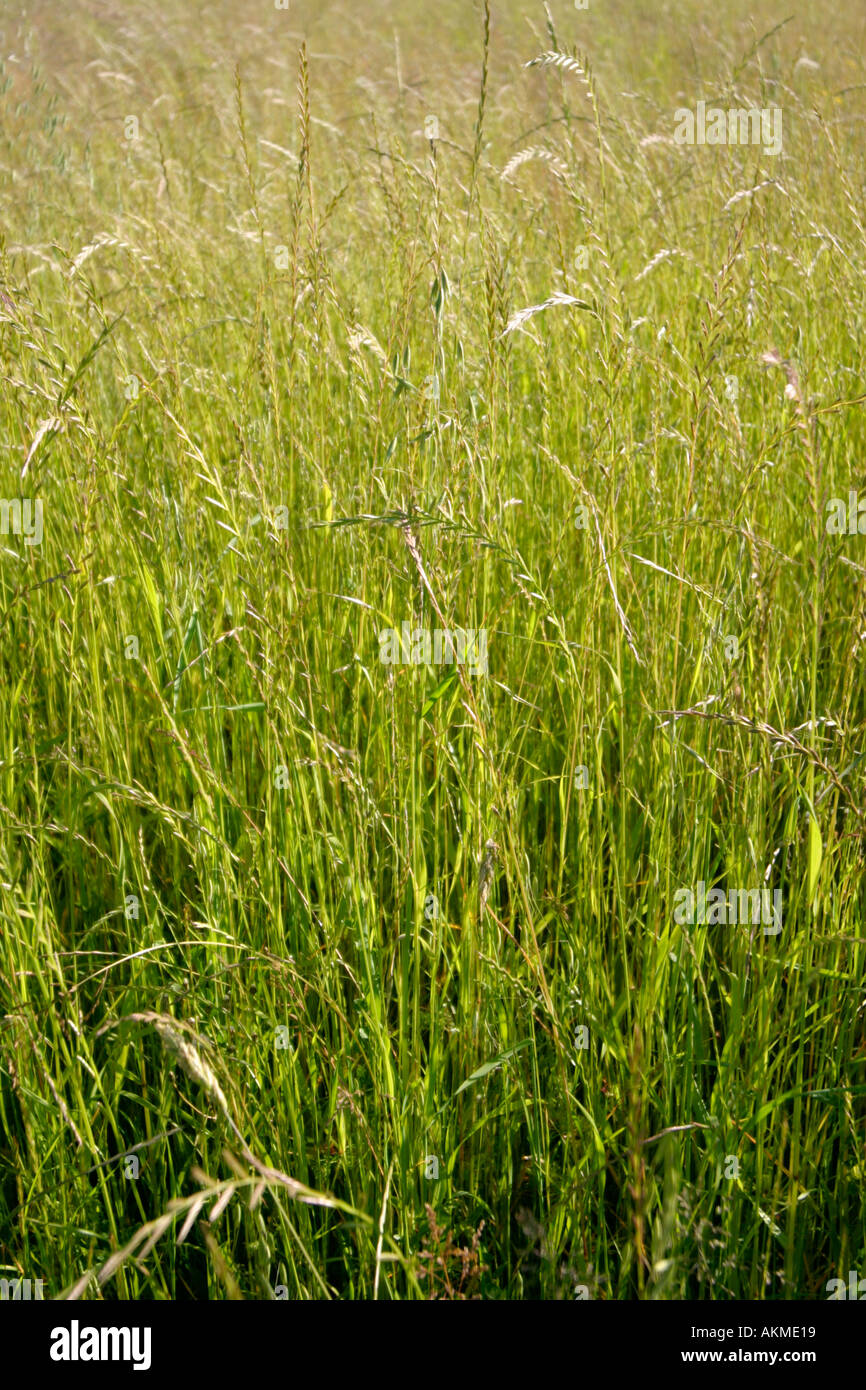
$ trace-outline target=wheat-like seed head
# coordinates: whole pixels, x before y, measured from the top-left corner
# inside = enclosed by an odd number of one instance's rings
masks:
[[[152,1022],[166,1049],[180,1064],[185,1072],[213,1097],[225,1114],[229,1113],[227,1100],[216,1076],[211,1068],[186,1034],[171,1017],[155,1015]]]
[[[196,1045],[199,1040],[192,1029],[168,1015],[148,1011],[126,1015],[115,1022],[141,1022],[151,1024],[160,1037],[164,1047],[171,1057],[179,1063],[185,1072],[205,1090],[217,1104],[237,1136],[241,1135],[232,1116],[226,1096],[215,1073]],[[97,1037],[116,1025],[112,1022],[97,1030]]]
[[[494,839],[490,838],[486,841],[484,854],[479,871],[479,912],[483,912],[487,902],[492,884],[495,868],[499,853],[499,848]]]
[[[505,166],[500,176],[500,180],[508,180],[519,167],[530,160],[541,160],[548,164],[557,177],[563,180],[568,180],[570,176],[568,168],[564,161],[550,150],[539,146],[532,146],[524,149],[512,157]]]

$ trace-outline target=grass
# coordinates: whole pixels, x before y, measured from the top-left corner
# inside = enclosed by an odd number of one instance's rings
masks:
[[[658,16],[623,4],[399,7],[160,6],[82,3],[4,20],[0,107],[2,496],[42,501],[44,535],[0,537],[0,1274],[44,1279],[48,1295],[90,1298],[824,1298],[827,1280],[865,1266],[864,543],[826,530],[826,504],[864,486],[864,37],[840,3],[780,24],[772,6],[734,3],[721,15],[682,0]],[[783,108],[784,152],[674,144],[675,109],[697,103]],[[400,626],[485,629],[490,670],[381,663],[378,632]],[[677,921],[677,893],[699,885],[782,892],[783,930]]]

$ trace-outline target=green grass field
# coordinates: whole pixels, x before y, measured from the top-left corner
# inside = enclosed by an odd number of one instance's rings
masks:
[[[0,1199],[0,1277],[43,1279],[46,1297],[153,1299],[827,1299],[827,1280],[866,1270],[865,703],[866,533],[866,28],[851,2],[632,5],[511,0],[344,4],[37,2],[0,19]],[[781,109],[783,143],[680,144],[676,111]],[[488,664],[434,660],[414,630],[483,632]],[[406,625],[416,660],[381,661],[383,632]],[[680,905],[716,888],[728,906],[702,915]],[[780,905],[778,919],[749,917],[761,891]]]

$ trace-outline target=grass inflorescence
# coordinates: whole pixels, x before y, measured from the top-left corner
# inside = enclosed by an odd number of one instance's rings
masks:
[[[81,4],[2,20],[0,292],[0,493],[41,507],[41,536],[8,522],[0,545],[0,1266],[74,1298],[819,1298],[835,1274],[866,1265],[863,1212],[866,1153],[864,630],[866,539],[826,528],[827,504],[864,488],[864,47],[841,3],[779,26],[766,4],[702,8],[462,3],[315,7]],[[677,144],[675,111],[702,100],[722,108],[782,108],[784,146]],[[425,653],[380,661],[380,631],[486,633],[487,671]],[[781,894],[782,930],[736,914],[738,901],[763,889]],[[676,909],[701,884],[734,905],[707,921]]]

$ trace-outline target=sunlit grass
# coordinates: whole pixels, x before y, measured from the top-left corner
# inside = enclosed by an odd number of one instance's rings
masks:
[[[842,8],[781,27],[765,5],[709,21],[690,3],[625,27],[618,9],[508,5],[427,11],[381,5],[320,15],[211,4],[204,27],[180,7],[124,6],[118,18],[95,4],[2,35],[1,494],[43,503],[42,543],[0,537],[0,1268],[85,1297],[821,1298],[835,1274],[864,1266],[864,767],[864,537],[826,532],[826,502],[863,487],[864,197],[862,42]],[[676,146],[674,109],[701,99],[784,109],[784,152]],[[486,630],[489,670],[381,663],[379,632],[402,626]],[[677,892],[698,886],[782,891],[783,929],[676,921]]]

